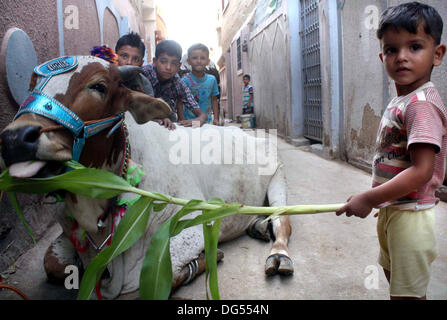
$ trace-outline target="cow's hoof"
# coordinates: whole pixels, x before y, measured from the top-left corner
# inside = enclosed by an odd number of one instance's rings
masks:
[[[57,284],[63,284],[65,279],[68,274],[64,272],[67,266],[72,265],[76,266],[79,268],[81,264],[75,248],[68,238],[65,234],[61,234],[57,239],[53,241],[47,250],[44,257],[44,268],[48,278],[49,282]]]
[[[270,235],[269,226],[268,222],[261,218],[257,218],[259,219],[254,220],[247,229],[247,233],[250,237],[268,242],[271,240]]]
[[[287,276],[292,275],[294,271],[293,267],[293,263],[291,259],[287,256],[280,254],[275,254],[268,257],[266,263],[265,268],[265,272],[267,276],[271,276],[277,273]]]

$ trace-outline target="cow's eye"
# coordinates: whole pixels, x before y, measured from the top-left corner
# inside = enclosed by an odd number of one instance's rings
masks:
[[[88,87],[91,88],[89,89],[95,90],[103,94],[106,94],[107,92],[107,88],[104,84],[100,83],[96,83],[98,84],[94,84]]]

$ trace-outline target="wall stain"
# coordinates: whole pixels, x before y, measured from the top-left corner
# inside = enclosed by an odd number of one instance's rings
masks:
[[[330,136],[330,135],[325,133],[323,139],[323,145],[326,146],[330,146],[331,141]]]
[[[380,124],[381,116],[376,116],[373,110],[369,104],[366,104],[363,111],[362,124],[359,134],[356,129],[351,129],[351,141],[352,143],[356,142],[359,149],[369,149],[372,153],[374,150],[376,139],[378,129]]]

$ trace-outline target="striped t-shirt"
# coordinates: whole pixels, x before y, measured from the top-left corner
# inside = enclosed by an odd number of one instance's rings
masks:
[[[246,85],[248,86],[244,86],[242,90],[243,108],[247,108],[250,100],[250,94],[253,94],[253,87],[250,85]],[[253,100],[250,105],[250,107],[254,107],[253,102]]]
[[[414,210],[424,209],[434,206],[437,201],[435,194],[436,189],[444,182],[447,142],[447,112],[440,96],[433,83],[429,82],[407,95],[394,98],[390,103],[385,111],[381,121],[376,142],[376,150],[373,162],[373,187],[383,184],[412,165],[409,150],[410,145],[416,143],[432,144],[435,148],[435,166],[433,176],[429,182],[402,198],[379,206],[396,205]]]

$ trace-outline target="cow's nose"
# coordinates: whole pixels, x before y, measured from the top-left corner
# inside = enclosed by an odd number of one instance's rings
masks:
[[[31,160],[35,160],[37,151],[40,134],[40,127],[36,126],[24,126],[19,128],[13,129],[8,129],[3,132],[0,136],[2,143],[2,156],[7,166],[12,165],[10,164]]]

